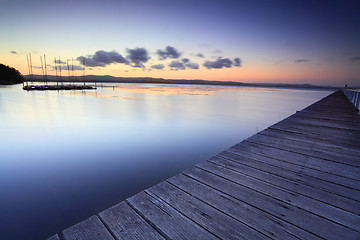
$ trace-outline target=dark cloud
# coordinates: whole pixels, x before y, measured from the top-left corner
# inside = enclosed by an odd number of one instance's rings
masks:
[[[168,65],[171,69],[172,70],[185,70],[185,68],[186,68],[184,63],[179,61],[173,61]]]
[[[84,70],[84,67],[80,65],[69,65],[69,70],[72,71],[72,70],[76,71],[80,70]],[[61,67],[62,71],[68,71],[67,65],[62,65]],[[54,70],[55,70],[55,66],[49,66]],[[59,68],[57,65],[57,70],[59,70]]]
[[[196,54],[197,58],[198,57],[204,58],[204,55],[201,53]]]
[[[357,56],[350,58],[349,61],[354,62],[360,61],[360,56]]]
[[[183,61],[173,61],[168,65],[171,69],[169,70],[185,70],[186,68],[193,69],[199,69],[199,64],[190,62],[190,60],[186,58],[185,58],[181,60]]]
[[[79,65],[72,65],[74,66],[69,66],[70,68],[70,70],[75,70],[73,71],[78,70],[84,70],[84,67]]]
[[[12,54],[17,54],[17,52],[15,51],[11,51]]]
[[[81,56],[77,57],[76,60],[77,60],[82,64],[83,64],[85,60],[85,66],[90,67],[104,67],[107,65],[114,63],[120,63],[129,64],[128,60],[125,58],[120,54],[115,51],[107,52],[102,50],[98,50],[94,55],[87,56],[89,57]]]
[[[57,64],[65,64],[67,63],[58,59],[55,61],[54,59],[54,63]]]
[[[159,56],[161,60],[168,59],[166,58],[171,58],[176,59],[180,57],[181,53],[177,51],[174,47],[170,46],[167,46],[165,50],[164,51],[162,50],[158,50],[157,53]]]
[[[222,53],[222,50],[215,50],[214,53]]]
[[[128,54],[127,58],[129,59],[131,63],[133,63],[132,67],[144,67],[144,63],[148,61],[150,58],[146,49],[144,48],[136,48],[134,49],[129,49],[127,50]]]
[[[219,57],[216,61],[207,61],[203,64],[206,68],[211,69],[213,68],[220,69],[225,67],[228,68],[232,67],[233,63],[229,58],[223,58]]]
[[[297,63],[308,62],[310,61],[306,59],[305,59],[299,59],[294,61]]]
[[[151,68],[156,69],[162,70],[165,66],[163,65],[165,64],[155,64],[157,65],[152,65]]]
[[[195,63],[194,63],[188,62],[190,63],[186,63],[186,66],[191,69],[199,69],[199,64]]]
[[[241,66],[241,59],[239,58],[235,58],[234,61],[234,66],[242,67]]]

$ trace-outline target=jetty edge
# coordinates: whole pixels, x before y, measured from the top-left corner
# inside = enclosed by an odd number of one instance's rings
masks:
[[[48,239],[187,239],[359,239],[360,219],[360,117],[356,108],[343,93],[339,90],[304,109],[185,171],[131,197],[126,200],[56,234]]]

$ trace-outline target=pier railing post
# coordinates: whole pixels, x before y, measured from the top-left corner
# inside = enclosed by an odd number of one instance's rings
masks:
[[[358,114],[360,114],[359,107],[360,109],[360,96],[359,98],[360,93],[360,89],[343,89],[342,91],[349,100],[358,111]]]

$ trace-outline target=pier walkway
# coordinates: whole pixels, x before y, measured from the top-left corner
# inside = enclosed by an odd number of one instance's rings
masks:
[[[353,106],[340,90],[312,105],[205,161],[169,179],[139,193],[114,206],[71,227],[48,239],[105,239],[260,239],[360,239],[360,117]]]

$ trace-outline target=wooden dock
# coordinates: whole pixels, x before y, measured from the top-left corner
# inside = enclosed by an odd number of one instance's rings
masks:
[[[360,239],[360,118],[355,109],[340,90],[316,103],[207,160],[161,183],[143,191],[110,208],[75,225],[48,239],[132,239],[249,239]]]
[[[97,88],[89,85],[77,85],[71,84],[63,85],[65,84],[61,84],[59,85],[29,85],[23,86],[23,90],[30,91],[36,91],[34,90],[41,91],[50,91],[69,90],[94,90]]]

